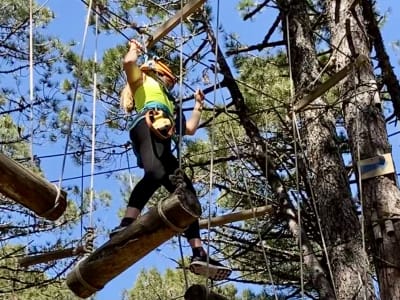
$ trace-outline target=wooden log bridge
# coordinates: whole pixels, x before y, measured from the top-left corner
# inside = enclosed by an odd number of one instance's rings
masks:
[[[71,291],[81,298],[85,298],[90,296],[97,291],[102,289],[104,285],[154,249],[172,237],[178,232],[182,232],[201,215],[201,206],[195,195],[186,189],[178,190],[163,201],[160,201],[158,206],[152,208],[124,230],[117,234],[109,241],[78,263],[71,272],[67,276],[67,284]]]
[[[219,295],[214,292],[210,290],[205,286],[203,285],[196,284],[191,286],[190,286],[184,295],[184,299],[187,300],[229,300],[226,297]]]
[[[7,197],[17,202],[32,211],[39,216],[51,220],[56,220],[64,213],[67,204],[66,197],[66,193],[58,188],[58,187],[48,182],[38,175],[1,153],[0,154],[0,192]]]

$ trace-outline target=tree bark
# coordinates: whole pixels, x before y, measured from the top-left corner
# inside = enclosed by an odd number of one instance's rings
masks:
[[[79,262],[67,277],[67,286],[78,296],[84,298],[88,297],[97,291],[103,288],[105,284],[160,245],[172,237],[178,232],[183,232],[185,228],[195,221],[201,215],[201,207],[195,195],[186,189],[182,192],[178,190],[168,198],[160,203],[158,207],[154,207],[128,227],[87,257]]]
[[[400,215],[400,193],[397,187],[394,174],[390,174],[365,180],[359,186],[359,194],[363,209],[363,216],[365,220],[366,229],[380,288],[380,295],[382,299],[400,299],[400,254],[399,250],[400,227],[397,221],[391,219]],[[354,169],[358,161],[391,152],[391,147],[388,140],[385,122],[375,76],[370,62],[362,67],[358,73],[354,73],[341,83],[339,93],[342,101],[346,128],[349,137]],[[360,5],[353,5],[350,0],[334,1],[326,1],[328,12],[330,29],[336,67],[338,69],[345,65],[358,54],[369,55],[369,41]],[[373,232],[373,223],[380,224],[374,228],[382,233],[380,239],[375,239]],[[385,227],[385,220],[387,225],[392,224],[391,228]],[[361,176],[357,172],[357,177]],[[377,218],[373,218],[376,214]]]
[[[39,216],[51,220],[56,220],[64,213],[67,204],[66,199],[66,194],[64,191],[60,190],[54,185],[49,183],[39,176],[1,153],[0,154],[0,192],[9,198],[15,201],[34,212]]]
[[[362,239],[360,226],[353,203],[347,175],[342,157],[336,142],[337,138],[334,113],[327,108],[323,96],[313,100],[316,105],[300,114],[301,121],[303,125],[300,130],[304,148],[306,154],[305,163],[308,175],[305,179],[311,186],[310,201],[314,201],[320,220],[322,235],[326,244],[327,260],[333,276],[330,282],[334,283],[335,294],[328,294],[315,283],[322,299],[364,299],[364,294],[360,289],[359,278],[360,274],[365,274],[368,270],[367,258],[362,246]],[[309,19],[306,2],[298,0],[293,0],[289,2],[285,1],[284,7],[290,7],[288,14],[288,24],[284,23],[284,28],[289,27],[287,39],[290,43],[291,63],[292,68],[293,80],[297,96],[306,90],[314,88],[311,84],[319,78],[318,62],[315,47],[315,41]]]

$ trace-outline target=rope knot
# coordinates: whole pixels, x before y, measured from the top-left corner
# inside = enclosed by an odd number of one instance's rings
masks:
[[[182,189],[186,187],[186,182],[185,184],[184,177],[185,175],[183,170],[179,168],[175,170],[174,174],[169,176],[170,181],[175,185],[177,189]]]
[[[94,239],[94,228],[92,227],[88,227],[87,229],[86,227],[86,232],[83,238],[83,243],[84,241],[83,248],[83,249],[85,253],[89,253],[93,252],[94,248],[94,243],[93,245]]]

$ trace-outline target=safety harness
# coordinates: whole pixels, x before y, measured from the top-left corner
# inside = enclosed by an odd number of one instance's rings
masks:
[[[175,127],[174,116],[171,115],[167,106],[161,103],[155,101],[151,101],[146,103],[144,107],[134,118],[131,128],[132,128],[141,120],[145,118],[147,125],[151,130],[159,139],[164,140],[172,137],[175,133]],[[166,88],[160,77],[159,79],[157,73],[163,74],[175,81],[175,78],[169,68],[158,59],[154,59],[143,64],[140,68],[143,73],[143,77],[136,81],[133,86],[131,85],[132,94],[134,95],[138,87],[144,83],[144,76],[150,76],[158,82],[170,101],[175,104],[175,99]],[[153,77],[149,74],[155,75]]]

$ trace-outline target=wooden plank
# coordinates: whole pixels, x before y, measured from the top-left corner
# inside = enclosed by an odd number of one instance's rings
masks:
[[[327,80],[318,86],[312,91],[307,95],[300,99],[294,106],[292,111],[297,112],[302,110],[317,98],[324,94],[327,91],[348,75],[355,67],[359,67],[364,63],[368,62],[368,58],[363,55],[359,55],[354,61],[333,75]]]
[[[67,276],[67,284],[71,291],[81,298],[85,298],[90,296],[97,291],[103,288],[105,284],[142,258],[154,249],[172,237],[178,232],[183,232],[185,228],[195,221],[201,213],[201,207],[195,195],[189,191],[185,190],[184,192],[173,194],[165,200],[160,202],[158,207],[153,207],[136,221],[124,230],[117,234],[108,242],[79,262]]]
[[[181,19],[185,19],[194,12],[198,9],[204,4],[205,0],[191,0],[178,12],[172,17],[158,28],[158,29],[146,42],[146,47],[151,48],[163,37],[169,33],[175,26],[181,22]]]
[[[47,263],[51,261],[62,259],[79,255],[83,254],[86,252],[83,246],[78,246],[78,247],[56,250],[41,254],[27,256],[19,259],[18,261],[20,266],[25,268],[30,266],[33,265],[43,263]]]
[[[229,299],[225,297],[214,292],[210,290],[205,286],[203,285],[196,284],[191,286],[190,286],[186,292],[185,291],[184,298],[186,300],[227,300]]]
[[[386,154],[380,155],[368,159],[362,160],[358,162],[358,168],[361,175],[361,179],[367,179],[388,174],[394,173],[395,171],[392,156],[390,152]]]
[[[215,227],[234,222],[239,221],[245,220],[270,214],[273,212],[273,207],[269,205],[265,206],[257,207],[253,209],[243,210],[242,211],[224,215],[211,218],[210,221],[210,227]],[[200,223],[200,228],[204,229],[208,228],[208,219],[202,219],[198,222]]]
[[[30,170],[1,153],[0,152],[0,193],[13,200],[36,213],[36,214],[49,220],[56,220],[64,213],[67,204],[66,197],[66,193],[44,179]]]

